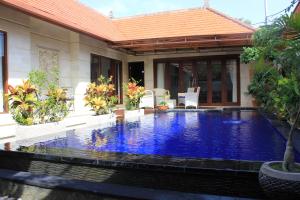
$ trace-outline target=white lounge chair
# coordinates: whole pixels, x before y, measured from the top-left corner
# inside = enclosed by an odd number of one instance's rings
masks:
[[[145,95],[141,98],[139,106],[141,108],[154,108],[154,95],[153,91],[149,90],[145,90]]]
[[[185,95],[185,108],[190,107],[188,106],[196,107],[197,109],[198,105],[200,91],[200,87],[197,87],[196,91],[195,92],[195,88],[188,88],[187,94],[186,92]]]
[[[166,101],[170,100],[170,94],[168,90],[160,88],[155,88],[154,90],[153,88],[155,99],[155,105],[158,105],[162,102],[168,102]]]

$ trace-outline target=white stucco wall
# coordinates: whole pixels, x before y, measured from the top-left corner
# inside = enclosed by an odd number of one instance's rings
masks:
[[[71,59],[70,36],[70,31],[48,23],[46,23],[40,20],[34,19],[36,18],[31,18],[30,22],[31,28],[30,27],[31,37],[31,61],[33,69],[40,69],[39,62],[39,48],[58,52],[58,64],[60,75],[60,86],[65,87],[72,87]]]
[[[8,66],[9,81],[8,79],[9,84],[14,85],[19,84],[21,81],[28,73],[31,69],[31,50],[30,27],[30,17],[23,14],[7,8],[3,6],[0,6],[0,30],[7,32],[8,60]]]
[[[108,45],[104,42],[100,41],[84,35],[79,35],[79,39],[78,54],[76,65],[77,69],[72,68],[73,78],[73,85],[75,89],[75,98],[76,96],[75,105],[77,110],[85,110],[88,108],[85,108],[82,99],[84,98],[84,94],[87,86],[90,81],[90,76],[91,54],[95,54],[114,59],[122,61],[123,82],[124,81],[128,80],[128,72],[127,59],[127,55],[121,52],[108,48]]]

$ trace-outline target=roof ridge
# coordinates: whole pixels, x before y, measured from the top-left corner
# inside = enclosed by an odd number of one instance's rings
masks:
[[[72,0],[75,2],[79,4],[79,5],[84,7],[99,14],[103,17],[111,21],[111,19],[107,16],[102,13],[98,10],[83,3],[79,0]]]
[[[250,25],[247,24],[239,20],[229,16],[229,15],[223,13],[212,8],[205,8],[208,10],[215,13],[216,14],[228,19],[229,20],[233,21],[233,22],[238,24],[244,27],[253,31],[256,31],[256,29]]]
[[[164,14],[180,12],[184,12],[194,10],[205,10],[208,8],[202,7],[195,7],[191,8],[188,8],[172,10],[159,11],[150,13],[143,14],[139,14],[130,16],[127,16],[115,18],[111,19],[114,21],[130,19],[135,18],[149,16]]]
[[[116,24],[114,23],[113,22],[111,18],[105,15],[98,10],[83,3],[79,0],[72,0],[74,1],[80,5],[81,6],[85,7],[85,8],[95,12],[96,13],[100,15],[109,21],[110,24],[115,27],[115,29],[119,31],[120,34],[125,40],[126,36],[124,34]]]
[[[295,7],[292,13],[295,13],[296,12],[298,7],[300,7],[300,2],[299,0]]]

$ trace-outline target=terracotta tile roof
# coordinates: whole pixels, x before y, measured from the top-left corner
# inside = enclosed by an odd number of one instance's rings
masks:
[[[116,19],[112,21],[118,26],[120,30],[128,40],[144,39],[159,38],[169,37],[192,36],[215,35],[220,35],[244,33],[253,33],[255,30],[251,27],[231,18],[212,9],[197,8],[195,9],[191,9],[174,11],[157,13],[146,15],[130,17],[122,19]]]
[[[111,21],[110,19],[102,15],[97,11],[82,4],[78,1],[74,0],[1,0],[0,3],[4,4],[47,21],[78,31],[97,37],[107,40],[122,40],[123,36],[117,28]]]
[[[0,3],[46,21],[101,39],[115,42],[120,41],[134,40],[156,38],[166,38],[184,36],[224,35],[228,34],[253,33],[254,29],[214,10],[210,9],[193,9],[165,12],[141,16],[137,16],[120,19],[116,19],[112,20],[104,16],[95,10],[86,6],[75,0],[0,0]]]
[[[300,13],[300,2],[298,2],[297,6],[295,8],[294,13]]]

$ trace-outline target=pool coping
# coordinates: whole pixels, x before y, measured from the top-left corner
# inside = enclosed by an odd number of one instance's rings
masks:
[[[225,172],[229,174],[243,173],[244,174],[257,174],[263,162],[257,161],[243,161],[235,160],[213,159],[196,159],[149,155],[142,155],[121,153],[103,152],[92,152],[90,159],[83,157],[71,157],[60,155],[33,153],[10,151],[5,151],[1,150],[0,153],[0,161],[2,156],[8,156],[13,159],[24,158],[30,160],[36,160],[59,163],[65,163],[79,165],[85,165],[106,168],[118,169],[118,168],[139,170],[158,171],[176,173],[180,173],[197,174],[205,172],[214,174],[218,173],[222,174]]]

